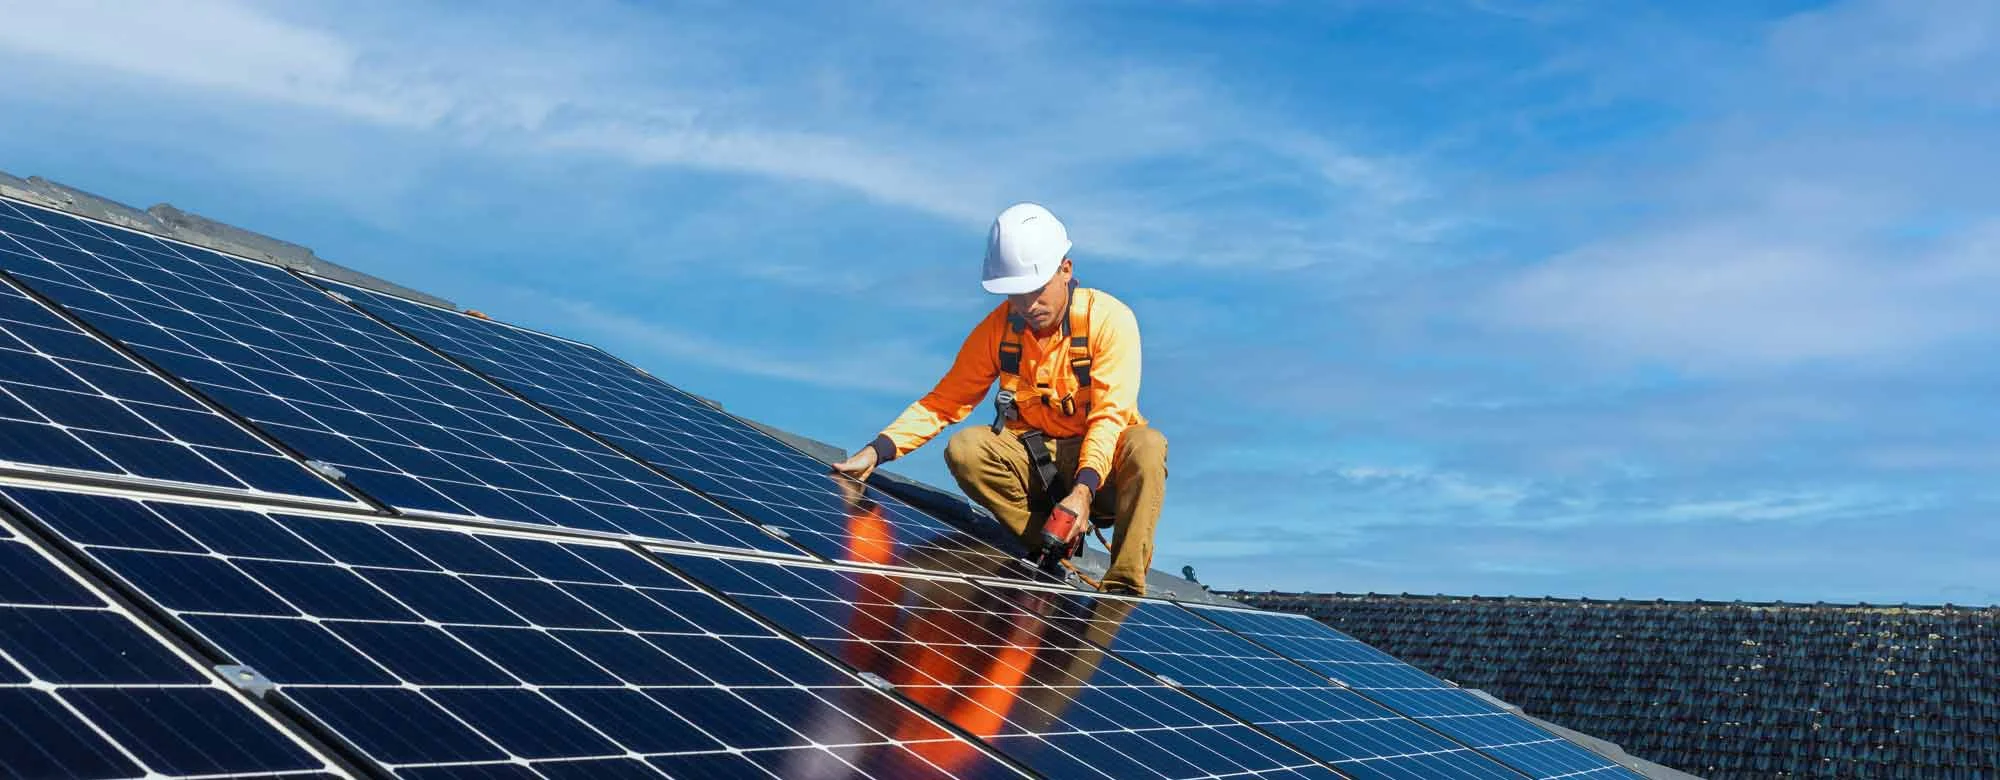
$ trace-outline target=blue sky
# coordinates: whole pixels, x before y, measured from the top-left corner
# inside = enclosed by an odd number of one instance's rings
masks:
[[[474,17],[460,3],[203,0],[174,4],[0,0],[0,171],[45,176],[141,206],[162,201],[312,247],[323,256],[530,326],[597,343],[745,415],[855,448],[936,380],[969,325],[995,302],[976,287],[979,255],[991,215],[1017,199],[1044,202],[1071,225],[1080,278],[1131,303],[1146,339],[1143,409],[1171,438],[1173,468],[1156,565],[1192,564],[1215,587],[1656,598],[1998,602],[2000,414],[1994,411],[2000,254],[2000,5],[1976,0],[1668,3],[1435,0],[735,3],[492,2]],[[948,485],[935,445],[894,468]]]

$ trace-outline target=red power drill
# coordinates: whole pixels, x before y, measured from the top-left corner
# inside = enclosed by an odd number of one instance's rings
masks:
[[[1020,439],[1027,451],[1041,487],[1049,492],[1048,499],[1054,506],[1042,527],[1041,549],[1034,563],[1042,570],[1060,575],[1062,561],[1081,554],[1083,545],[1082,519],[1060,506],[1062,496],[1058,492],[1057,468],[1050,456],[1041,431],[1030,428],[1021,434]],[[991,426],[993,433],[1001,433],[1007,420],[1019,418],[1014,393],[1003,388],[995,397],[996,416]]]
[[[1037,563],[1044,570],[1056,572],[1063,561],[1080,554],[1083,545],[1082,522],[1079,516],[1058,504],[1051,511],[1042,528],[1042,539],[1041,558]]]

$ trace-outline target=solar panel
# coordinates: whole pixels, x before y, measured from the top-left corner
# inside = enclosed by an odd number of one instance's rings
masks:
[[[77,472],[247,492],[266,492],[359,505],[355,500],[299,463],[63,318],[6,281],[0,279],[0,461],[48,473]],[[14,239],[0,234],[0,255],[32,251]],[[0,212],[0,231],[7,231],[15,221]]]
[[[779,528],[804,547],[832,560],[884,564],[1010,578],[1034,579],[1033,570],[1018,564],[1019,551],[1001,551],[871,487],[866,495],[875,511],[857,515],[827,472],[827,465],[594,347],[415,302],[341,285],[362,307],[577,424],[600,435],[758,521]]]
[[[7,497],[226,657],[270,679],[274,693],[340,743],[401,776],[532,776],[1000,778],[1022,775],[977,746],[672,574],[655,560],[618,546],[368,520],[313,517],[174,502],[7,488]]]
[[[1059,778],[1332,778],[1340,775],[1305,755],[1220,712],[1037,616],[1037,601],[1050,595],[1027,590],[988,591],[961,579],[696,556],[655,551],[676,568],[894,690],[1044,776]]]
[[[776,552],[793,549],[719,507],[471,374],[279,269],[26,205],[0,201],[0,227],[17,251],[0,253],[0,267],[306,456],[334,465],[360,490],[395,508]]]
[[[1311,618],[1286,614],[1188,605],[1196,612],[1332,679],[1382,705],[1468,745],[1533,778],[1604,777],[1639,778],[1637,774],[1571,741],[1563,739],[1465,690],[1458,688]]]
[[[296,776],[323,776],[334,768],[212,676],[4,525],[0,525],[0,777],[129,778],[253,773]]]
[[[826,463],[591,346],[323,280],[4,199],[0,203],[0,602],[0,777],[317,776],[356,767],[408,777],[754,777],[1365,778],[1636,777],[1574,743],[1306,618],[974,582],[970,577],[1045,581],[1016,555],[871,488],[828,476]],[[209,664],[240,664],[262,702],[229,687]],[[402,518],[360,516],[361,496]],[[306,457],[339,468],[344,480],[313,473]],[[636,544],[728,547],[724,553]]]
[[[1332,764],[1349,776],[1371,780],[1401,780],[1411,778],[1518,778],[1519,774],[1417,723],[1339,687],[1294,662],[1262,648],[1174,604],[1069,592],[1044,595],[1042,615],[1065,630],[1109,648],[1118,656],[1155,675],[1163,675],[1196,696]]]

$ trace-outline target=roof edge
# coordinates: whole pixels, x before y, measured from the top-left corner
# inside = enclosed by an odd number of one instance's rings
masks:
[[[163,203],[141,210],[75,187],[35,176],[22,179],[0,170],[0,194],[86,218],[90,218],[228,254],[249,258],[395,296],[456,310],[457,306],[451,301],[384,280],[318,257],[312,249],[224,223]]]
[[[1313,592],[1230,590],[1216,593],[1234,598],[1283,598],[1341,600],[1385,600],[1478,602],[1620,607],[1670,606],[1677,607],[1730,607],[1764,609],[1813,609],[1930,611],[1945,612],[1956,611],[1979,612],[2000,610],[2000,605],[1932,604],[1850,602],[1802,602],[1778,601],[1644,599],[1535,596],[1452,595],[1448,594]]]

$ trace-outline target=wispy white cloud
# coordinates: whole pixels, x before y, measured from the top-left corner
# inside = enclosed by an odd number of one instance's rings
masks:
[[[1680,110],[1699,117],[1645,151],[1618,149],[1628,159],[1594,160],[1565,176],[1560,196],[1594,215],[1625,217],[1580,234],[1576,243],[1479,292],[1484,324],[1551,338],[1545,344],[1628,363],[1665,365],[1696,373],[1770,373],[1806,366],[1880,366],[1909,362],[1993,333],[2000,317],[1987,302],[2000,294],[2000,197],[1988,184],[2000,171],[1990,140],[2000,116],[1977,108],[2000,54],[2000,12],[1990,3],[1852,1],[1782,20],[1714,93]]]
[[[1844,484],[1828,480],[1778,482],[1698,480],[1655,474],[1642,467],[1606,468],[1622,475],[1594,474],[1586,479],[1510,476],[1487,469],[1461,469],[1424,465],[1306,465],[1279,460],[1254,468],[1213,467],[1200,471],[1202,481],[1259,485],[1262,504],[1254,514],[1317,518],[1315,529],[1322,534],[1381,526],[1428,528],[1451,526],[1527,529],[1693,526],[1734,528],[1746,525],[1780,524],[1808,527],[1854,519],[1905,516],[1947,505],[1943,495],[1885,485]],[[1240,497],[1199,498],[1195,513],[1243,511]]]
[[[354,46],[337,34],[287,22],[254,5],[233,0],[196,0],[172,4],[94,0],[60,3],[8,0],[0,3],[0,48],[63,64],[98,69],[134,79],[321,109],[369,121],[406,125],[428,125],[438,120],[447,108],[448,96],[377,77]]]
[[[1797,14],[1776,29],[1771,40],[1777,60],[1799,79],[1837,96],[1874,97],[1919,95],[1944,99],[1971,108],[2000,106],[2000,81],[1990,77],[2000,66],[2000,6],[1981,0],[1855,0]]]
[[[679,330],[583,301],[558,299],[543,302],[570,326],[565,335],[583,339],[614,339],[634,354],[696,364],[817,387],[867,391],[913,397],[929,387],[909,374],[906,367],[942,365],[941,358],[923,354],[920,348],[902,341],[877,341],[827,354],[774,353],[748,344],[725,341],[706,334]]]
[[[1842,225],[1826,225],[1825,237],[1772,235],[1779,227],[1754,219],[1739,223],[1679,224],[1653,235],[1625,237],[1571,252],[1528,270],[1496,291],[1497,316],[1503,323],[1543,331],[1632,358],[1666,363],[1690,370],[1775,370],[1805,363],[1907,358],[1914,353],[1992,331],[2000,322],[2000,311],[1990,305],[2000,290],[2000,222],[1961,230],[1937,246],[1908,241],[1895,248],[1869,247]]]
[[[1166,60],[1093,54],[1089,42],[1063,30],[1061,6],[911,5],[893,2],[842,7],[848,28],[828,29],[809,14],[774,17],[751,8],[665,22],[645,10],[582,3],[576,14],[612,31],[592,37],[561,30],[509,29],[502,36],[426,5],[268,6],[240,0],[211,0],[168,6],[100,0],[55,4],[6,1],[0,49],[184,90],[326,111],[357,121],[441,134],[497,152],[602,156],[635,165],[718,171],[829,186],[974,231],[1009,201],[1037,199],[1068,215],[1083,253],[1132,261],[1164,260],[1238,270],[1376,261],[1396,246],[1423,241],[1453,222],[1428,203],[1414,164],[1357,151],[1290,117],[1246,101],[1204,72]],[[1153,177],[1176,166],[1192,171],[1157,188],[1131,187],[1131,173]],[[1278,200],[1247,194],[1276,176],[1290,179]]]
[[[596,40],[508,29],[509,40],[415,36],[410,31],[449,28],[457,22],[419,5],[395,11],[407,21],[399,31],[368,28],[366,39],[341,25],[342,14],[224,0],[165,6],[92,0],[71,5],[8,1],[0,48],[178,88],[333,112],[354,120],[449,134],[519,154],[596,154],[643,166],[672,166],[824,184],[974,230],[1011,200],[1041,200],[1065,212],[1089,254],[1132,260],[1171,260],[1235,269],[1346,263],[1434,233],[1449,221],[1416,206],[1423,189],[1411,165],[1356,152],[1298,122],[1240,100],[1205,74],[1176,64],[1098,55],[1060,31],[1059,6],[850,6],[841,12],[871,35],[805,34],[811,18],[765,18],[734,27],[731,16],[664,25],[639,10],[582,6],[582,12],[644,24],[647,37],[613,36]],[[1288,206],[1264,215],[1239,189],[1290,175]],[[1127,186],[1126,173],[1178,167],[1197,173],[1158,191]],[[881,41],[893,39],[909,75],[893,88],[880,79]],[[695,50],[717,59],[697,67],[688,56],[658,61],[661,50]],[[353,14],[381,11],[364,3]]]

